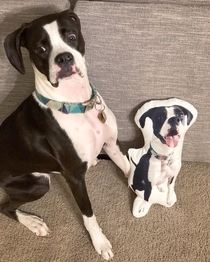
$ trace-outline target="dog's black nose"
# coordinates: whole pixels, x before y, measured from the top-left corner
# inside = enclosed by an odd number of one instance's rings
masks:
[[[74,58],[72,54],[68,52],[63,52],[65,53],[62,53],[56,56],[55,61],[56,64],[61,67],[66,66],[74,64],[73,63]]]

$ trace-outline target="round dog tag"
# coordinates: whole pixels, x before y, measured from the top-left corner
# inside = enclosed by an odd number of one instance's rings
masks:
[[[104,111],[102,111],[98,113],[98,119],[104,124],[105,123],[107,119],[106,115]]]

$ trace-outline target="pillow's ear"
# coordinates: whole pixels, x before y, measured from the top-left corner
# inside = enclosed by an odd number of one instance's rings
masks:
[[[187,116],[187,124],[188,126],[191,122],[193,118],[193,114],[187,109],[185,107],[178,105],[176,106],[179,107],[182,111],[184,114],[185,115]]]
[[[152,121],[154,117],[154,113],[156,112],[157,108],[152,108],[147,111],[140,117],[139,122],[142,128],[144,128],[146,119],[148,116]]]
[[[23,24],[20,28],[16,30],[12,33],[7,36],[4,42],[4,48],[9,61],[14,67],[17,70],[22,74],[25,74],[25,67],[24,67],[22,55],[21,50],[21,46],[23,46],[24,30],[26,29],[27,25],[28,24]]]

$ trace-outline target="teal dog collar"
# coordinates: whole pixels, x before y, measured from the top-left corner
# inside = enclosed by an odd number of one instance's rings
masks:
[[[97,98],[97,92],[96,90],[90,82],[90,84],[92,90],[92,94],[90,99],[82,103],[81,103],[61,102],[47,98],[39,93],[36,89],[35,91],[36,97],[37,97],[39,101],[45,105],[50,108],[61,112],[65,114],[76,113],[83,113],[93,108],[96,102]]]

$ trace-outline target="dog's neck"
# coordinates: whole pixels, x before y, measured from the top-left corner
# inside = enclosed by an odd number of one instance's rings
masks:
[[[82,77],[78,74],[72,75],[71,77],[64,79],[59,79],[59,86],[57,87],[53,87],[49,81],[47,80],[46,76],[39,72],[35,66],[33,66],[35,77],[35,87],[38,92],[39,93],[45,97],[62,102],[64,101],[73,103],[82,102],[89,100],[91,96],[92,92],[92,90],[90,86],[87,74],[86,74]]]

